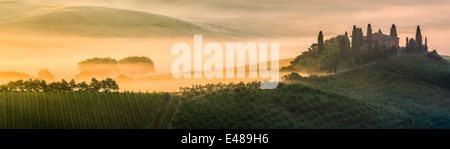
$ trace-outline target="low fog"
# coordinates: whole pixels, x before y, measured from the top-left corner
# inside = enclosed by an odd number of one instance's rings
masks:
[[[280,43],[280,59],[294,58],[317,40],[318,31],[323,31],[325,40],[347,31],[350,33],[353,25],[361,26],[365,32],[368,23],[372,23],[372,29],[376,31],[380,29],[387,34],[392,24],[396,24],[401,46],[405,46],[405,37],[414,37],[416,26],[421,25],[422,35],[428,37],[428,45],[430,50],[435,49],[441,54],[450,55],[448,41],[450,33],[450,2],[434,0],[428,1],[411,0],[397,1],[371,1],[367,0],[359,1],[340,0],[334,1],[320,0],[316,1],[308,0],[295,1],[281,0],[253,0],[247,1],[227,0],[84,0],[18,0],[25,3],[38,2],[40,6],[52,6],[51,9],[25,9],[31,11],[23,12],[18,8],[2,4],[0,12],[18,11],[22,13],[0,13],[0,71],[7,76],[20,76],[24,78],[35,78],[41,69],[48,69],[56,80],[64,79],[69,80],[81,72],[77,64],[86,59],[96,57],[110,57],[118,60],[128,56],[147,56],[154,62],[155,72],[133,76],[129,74],[115,73],[114,77],[119,77],[126,82],[136,83],[121,85],[121,90],[164,90],[177,91],[180,86],[188,86],[198,83],[228,82],[225,80],[201,80],[195,79],[171,80],[170,67],[174,59],[178,57],[170,54],[171,47],[177,42],[185,42],[193,48],[193,35],[180,37],[174,36],[157,37],[135,36],[131,34],[127,36],[93,36],[87,33],[64,32],[73,28],[65,26],[54,26],[59,28],[45,26],[45,18],[37,18],[33,16],[39,13],[46,13],[60,9],[66,11],[68,6],[95,6],[140,11],[163,16],[155,18],[165,18],[169,20],[181,20],[183,24],[220,33],[226,33],[225,37],[204,35],[202,43],[217,42],[225,48],[225,44],[231,42]],[[17,23],[37,22],[40,26],[34,26],[30,24],[16,28],[10,25],[3,25],[16,20],[21,20]],[[97,31],[95,28],[106,30],[110,28],[96,24],[79,27],[82,29],[86,28]],[[128,30],[121,30],[120,35],[126,34]],[[164,29],[165,24],[154,24]],[[7,77],[2,77],[1,83],[7,81]],[[58,24],[58,20],[50,20],[54,24]],[[177,26],[169,26],[176,29],[184,29]],[[158,34],[169,34],[163,31]],[[132,67],[120,69],[136,69]],[[92,7],[83,7],[84,10]],[[134,27],[125,26],[129,29]]]

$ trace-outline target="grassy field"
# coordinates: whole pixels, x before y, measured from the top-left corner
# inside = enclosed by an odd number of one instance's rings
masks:
[[[157,115],[170,96],[168,93],[135,93],[131,92],[119,93],[75,92],[2,92],[0,95],[0,128],[3,129],[118,129],[141,128],[150,128],[154,127]]]
[[[359,100],[383,112],[379,117],[379,121],[376,122],[379,128],[450,128],[450,66],[449,64],[426,57],[425,54],[408,54],[359,69],[324,77],[306,78],[294,83],[301,83],[322,90],[342,94],[350,98]]]
[[[173,128],[387,128],[391,129],[398,128],[450,128],[450,68],[449,64],[429,58],[423,54],[407,54],[380,62],[376,64],[345,72],[321,77],[315,76],[307,77],[297,81],[286,82],[273,90],[264,90],[248,87],[253,85],[237,85],[229,87],[207,87],[206,91],[193,88],[183,96],[184,99],[173,122]]]
[[[252,129],[303,128],[370,128],[373,120],[373,116],[376,109],[370,107],[363,102],[337,94],[323,91],[298,84],[281,84],[277,89],[271,90],[262,90],[255,88],[248,88],[246,84],[236,88],[220,90],[207,93],[202,93],[189,97],[185,97],[173,123],[173,128],[199,128],[214,129],[218,128],[227,129],[233,128]],[[366,111],[361,112],[362,108]]]

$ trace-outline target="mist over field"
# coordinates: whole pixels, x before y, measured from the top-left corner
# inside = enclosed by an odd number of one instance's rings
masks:
[[[376,0],[188,0],[0,0],[0,129],[446,129],[450,128],[450,43],[450,0]],[[243,134],[238,134],[231,140],[240,140],[235,144],[241,144]]]
[[[154,61],[155,72],[150,75],[168,76],[173,60],[178,57],[170,54],[171,47],[176,43],[181,42],[188,43],[193,50],[193,34],[203,34],[203,43],[216,42],[220,44],[225,48],[225,43],[232,42],[241,42],[246,43],[253,42],[280,43],[280,59],[294,58],[316,41],[318,32],[323,30],[325,39],[341,34],[346,31],[351,32],[352,25],[362,26],[364,30],[367,23],[371,23],[374,30],[380,29],[387,34],[391,25],[396,23],[401,46],[405,45],[405,37],[413,37],[415,33],[415,26],[421,25],[424,36],[428,37],[429,50],[436,49],[441,54],[450,55],[447,40],[450,34],[450,17],[442,14],[450,14],[450,3],[446,1],[363,1],[351,2],[346,0],[330,1],[321,0],[317,1],[304,0],[300,1],[286,1],[266,0],[262,1],[214,0],[173,0],[169,1],[161,0],[41,0],[1,0],[0,6],[0,71],[12,71],[26,74],[32,77],[37,76],[38,70],[47,69],[58,79],[71,79],[80,72],[77,64],[86,59],[94,57],[108,57],[119,59],[129,56],[146,56]],[[207,59],[208,55],[202,58]]]

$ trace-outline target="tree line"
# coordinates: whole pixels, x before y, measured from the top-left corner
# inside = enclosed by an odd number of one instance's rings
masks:
[[[397,56],[397,53],[400,49],[396,46],[389,47],[383,43],[379,43],[378,41],[373,39],[372,25],[368,23],[366,35],[365,37],[362,29],[354,25],[350,38],[346,31],[345,34],[336,36],[326,40],[324,40],[322,31],[320,31],[317,39],[317,43],[313,43],[308,49],[307,51],[304,51],[292,61],[290,66],[281,69],[284,70],[294,71],[299,70],[312,73],[325,71],[332,72],[336,72],[338,64],[342,62],[347,63],[349,69],[354,64],[361,64],[368,63],[377,59],[384,58],[392,55]],[[425,45],[422,45],[422,37],[419,25],[416,31],[416,40],[413,39],[407,42],[407,46],[401,49],[401,52],[423,52],[427,51],[427,39],[425,36]],[[389,36],[397,38],[397,31],[396,26],[394,23],[391,28]],[[382,34],[380,29],[378,33]]]
[[[96,57],[88,59],[78,63],[78,68],[81,72],[73,77],[77,80],[87,80],[91,78],[106,78],[115,76],[120,75],[125,75],[129,77],[133,77],[144,76],[147,74],[155,72],[154,62],[150,58],[143,56],[133,56],[127,57],[122,59],[118,61],[118,60],[108,57],[104,58],[100,58]]]
[[[89,83],[85,81],[78,83],[73,79],[68,82],[63,79],[60,81],[48,83],[44,80],[36,79],[22,80],[12,81],[6,84],[0,85],[0,91],[4,92],[5,91],[11,92],[16,91],[26,91],[35,92],[33,91],[42,92],[53,92],[76,91],[87,91],[98,92],[102,91],[106,92],[110,92],[119,90],[119,87],[115,80],[111,79],[112,78],[107,78],[103,80],[98,80],[93,77]]]
[[[406,42],[405,51],[411,53],[415,53],[424,52],[428,51],[427,38],[426,36],[424,45],[422,41],[422,36],[420,28],[420,26],[417,26],[415,38],[416,39],[412,38],[406,38]]]

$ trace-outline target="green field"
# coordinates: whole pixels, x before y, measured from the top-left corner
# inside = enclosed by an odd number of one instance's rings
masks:
[[[198,85],[181,89],[179,93],[138,93],[126,92],[122,93],[82,92],[0,92],[0,129],[136,129],[164,129],[168,128],[183,129],[232,129],[236,128],[249,129],[283,129],[302,128],[311,129],[324,128],[339,129],[343,128],[350,129],[381,128],[395,129],[426,128],[450,128],[450,63],[421,54],[406,54],[390,59],[386,59],[375,64],[331,75],[302,77],[289,81],[284,81],[274,90],[261,90],[259,82],[242,83]]]
[[[333,75],[304,77],[294,81],[286,81],[274,90],[259,90],[255,84],[199,86],[187,89],[183,96],[183,101],[172,125],[173,128],[305,128],[385,128],[389,129],[432,128],[450,128],[450,65],[446,62],[439,61],[428,57],[424,54],[407,54],[390,59],[368,66]]]
[[[154,124],[158,124],[157,116],[160,112],[165,110],[161,108],[170,98],[169,93],[136,93],[130,92],[120,93],[116,92],[112,93],[94,92],[2,92],[0,95],[0,128],[3,129],[119,129],[148,128],[159,127]]]
[[[304,128],[363,128],[372,127],[371,123],[374,121],[373,115],[375,115],[377,111],[363,102],[334,93],[326,92],[299,84],[280,84],[278,88],[273,90],[262,90],[257,88],[259,84],[254,85],[250,84],[238,84],[233,87],[227,87],[208,93],[202,93],[190,97],[186,95],[180,108],[172,127],[176,128],[225,129],[281,129]],[[256,86],[256,88],[250,88],[247,86]],[[366,112],[361,112],[362,108]]]

